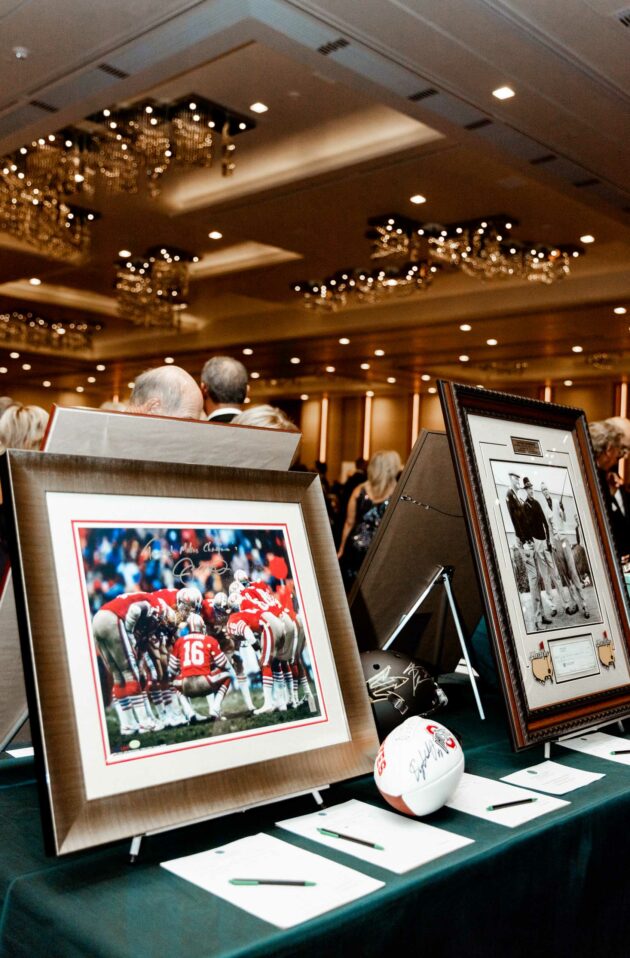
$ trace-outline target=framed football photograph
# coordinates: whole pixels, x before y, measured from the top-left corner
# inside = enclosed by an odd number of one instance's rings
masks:
[[[630,715],[630,613],[626,590],[615,553],[591,448],[586,420],[583,411],[442,381],[439,388],[458,484],[509,716],[514,746],[519,749]]]
[[[212,468],[11,451],[4,456],[2,481],[9,514],[18,614],[36,756],[40,758],[40,788],[48,848],[57,854],[183,824],[305,791],[369,771],[378,745],[318,478],[310,474]]]
[[[47,452],[110,458],[124,457],[133,459],[215,466],[233,466],[277,470],[288,469],[295,455],[301,438],[300,434],[284,430],[154,416],[119,411],[97,410],[81,407],[63,407],[53,404],[41,450]],[[0,752],[20,733],[28,738],[28,713],[22,668],[10,562],[3,547],[3,512],[0,504]]]

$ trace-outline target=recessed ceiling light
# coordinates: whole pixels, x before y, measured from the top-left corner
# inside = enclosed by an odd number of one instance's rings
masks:
[[[173,364],[174,362],[174,358],[170,356],[168,356],[164,358],[164,363],[167,364]]]
[[[325,367],[326,372],[330,373],[334,373],[336,371],[336,367],[332,365],[329,365]]]
[[[300,399],[303,401],[307,401],[309,399],[309,395],[304,393],[300,395]]]
[[[582,353],[583,351],[583,347],[579,345],[576,345],[572,346],[572,351],[575,353]]]
[[[370,368],[370,364],[366,362],[360,364],[360,368],[363,370],[369,370]]]
[[[426,202],[426,197],[420,194],[416,194],[410,197],[410,202],[417,205],[420,205]]]
[[[374,396],[374,392],[371,390],[367,390],[365,396],[371,398]]]
[[[260,377],[260,373],[256,371],[250,373],[250,378],[255,379],[261,378]]]
[[[469,357],[470,356],[463,354],[459,356],[459,361],[464,363],[469,361]]]
[[[431,380],[431,376],[428,374],[422,374],[421,379],[423,381],[427,382]]]
[[[432,386],[431,388],[430,386],[427,393],[434,394],[437,392],[437,388]]]
[[[11,352],[10,354],[10,358],[13,359],[18,359],[20,355],[19,352]]]
[[[22,369],[26,371],[28,371],[32,369],[31,364],[27,363],[23,363],[25,364],[22,364]]]
[[[90,383],[95,383],[96,381],[96,377],[92,376],[88,376],[90,377],[87,377],[87,382]]]
[[[77,385],[76,390],[78,393],[82,393],[84,391],[84,387],[82,386],[78,386]]]
[[[461,324],[459,327],[460,330],[466,332],[471,331],[472,328],[470,324]]]
[[[496,346],[498,343],[499,342],[495,339],[491,338],[486,341],[488,346]]]
[[[301,361],[299,357],[293,357],[290,359],[290,363],[296,365],[300,363]]]
[[[385,355],[385,351],[382,349],[375,349],[374,351],[374,355],[378,357],[381,357]]]
[[[614,313],[618,315],[624,315],[628,312],[627,311],[626,307],[621,306],[619,307],[615,307],[614,309]]]
[[[96,370],[100,372],[104,371],[106,370],[106,366],[103,364],[97,364],[96,366]]]
[[[392,376],[387,378],[387,382],[391,384],[393,384],[397,382],[396,377],[395,377]]]
[[[264,113],[268,111],[268,106],[261,102],[258,101],[250,105],[250,110],[256,113],[260,114]]]
[[[569,379],[565,379],[563,384],[568,387],[572,386],[573,384],[573,380]]]
[[[123,250],[119,250],[118,255],[121,258],[126,258],[124,259],[131,257],[132,255],[131,251],[130,251],[126,249],[121,249]]]
[[[339,344],[343,345],[347,345],[350,344],[350,339],[346,337],[343,337],[338,340]]]
[[[129,389],[133,390],[135,386],[135,382],[131,381],[127,383]]]
[[[47,380],[42,381],[42,385],[44,388],[48,388],[51,387],[51,381]]]
[[[6,374],[8,371],[7,367],[2,366],[1,368],[0,366],[0,374]]]
[[[589,234],[585,234],[580,237],[580,241],[585,244],[590,244],[594,242],[595,241],[595,237],[593,235]]]
[[[37,286],[41,285],[42,281],[42,280],[36,277],[32,277],[28,280],[29,284],[33,286]]]
[[[254,352],[252,348],[247,347],[242,350],[243,355],[249,356],[253,355],[253,351]]]
[[[492,95],[496,98],[500,100],[505,100],[511,98],[515,95],[515,91],[510,87],[506,85],[498,88],[492,91]]]
[[[223,235],[220,231],[216,230],[214,230],[208,233],[209,238],[214,240],[218,240],[222,239]]]

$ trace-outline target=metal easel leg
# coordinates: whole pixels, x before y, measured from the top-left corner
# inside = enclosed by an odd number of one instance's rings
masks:
[[[141,835],[139,836],[134,836],[131,841],[129,855],[129,863],[134,864],[139,854],[142,840],[143,836]]]
[[[442,573],[442,581],[447,595],[458,636],[463,656],[467,666],[468,672],[479,714],[481,719],[484,720],[485,716],[472,666],[468,652],[457,610],[452,593],[449,572],[445,569]]]
[[[398,635],[410,620],[443,575],[444,571],[444,566],[439,566],[433,578],[424,590],[419,596],[410,610],[402,616],[398,625],[391,635],[382,647],[383,652],[388,650]]]

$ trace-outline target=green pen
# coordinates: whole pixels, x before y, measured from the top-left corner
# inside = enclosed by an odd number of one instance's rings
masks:
[[[316,886],[317,883],[313,881],[301,880],[267,879],[247,878],[231,878],[228,883],[238,886],[257,886],[264,885],[285,886],[308,887]]]
[[[341,839],[359,844],[378,850],[385,850],[383,846],[370,841],[348,835],[324,828],[318,827],[317,831],[324,836]]]

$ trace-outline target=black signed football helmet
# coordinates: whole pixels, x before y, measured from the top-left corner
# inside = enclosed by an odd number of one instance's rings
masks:
[[[447,704],[448,700],[444,692],[427,670],[408,655],[391,651],[376,650],[362,653],[361,660],[369,697],[371,702],[379,736],[380,742],[399,724],[413,715],[429,716]]]

